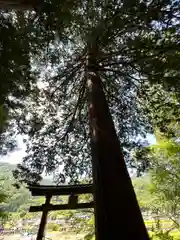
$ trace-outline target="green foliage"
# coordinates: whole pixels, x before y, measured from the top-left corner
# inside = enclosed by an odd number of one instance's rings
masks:
[[[0,87],[0,154],[5,154],[9,151],[12,151],[16,145],[15,136],[17,132],[16,127],[16,121],[19,121],[19,113],[24,107],[26,97],[30,94],[33,89],[33,85],[35,81],[35,77],[33,72],[31,69],[31,62],[30,51],[31,47],[29,41],[29,37],[27,32],[24,27],[24,24],[20,24],[23,20],[23,14],[19,14],[18,16],[14,13],[6,11],[1,11],[0,14],[0,67],[0,80],[1,78]]]
[[[178,145],[173,143],[174,139],[178,139],[180,135],[179,122],[180,111],[178,97],[174,93],[170,93],[162,89],[162,86],[158,85],[148,86],[144,89],[142,88],[139,93],[144,99],[144,105],[143,107],[152,124],[154,127],[154,133],[157,141],[161,140],[165,141],[169,144],[169,148],[174,148],[174,151],[179,151]],[[136,160],[134,163],[135,166],[138,171],[138,174],[142,173],[142,170],[148,170],[151,166],[152,156],[151,152],[153,148],[146,148],[136,149],[134,156]],[[167,152],[167,145],[161,150]],[[159,144],[156,149],[160,148]],[[147,96],[146,91],[149,91]],[[161,149],[163,147],[161,142]],[[165,145],[167,144],[164,142]]]
[[[179,223],[180,215],[180,184],[179,186],[180,180],[180,175],[179,170],[180,166],[179,159],[179,154],[180,150],[179,146],[175,141],[165,140],[158,143],[155,147],[153,146],[152,148],[154,160],[153,163],[153,167],[151,171],[152,178],[153,184],[151,190],[154,193],[161,199],[161,206],[159,206],[162,212],[166,215],[172,220],[175,227],[180,229],[180,221]]]
[[[52,231],[61,231],[61,226],[59,224],[53,223],[48,223],[47,226],[47,230]]]
[[[170,233],[162,233],[162,229],[161,228],[161,232],[160,232],[156,234],[157,233],[152,233],[151,235],[151,239],[154,240],[167,240],[165,239],[169,240],[167,239],[172,240],[179,240],[180,238],[180,232],[173,232],[169,234]]]
[[[3,180],[1,184],[2,190],[5,194],[7,197],[6,201],[2,204],[1,205],[5,211],[10,212],[14,212],[18,211],[18,210],[22,204],[27,202],[30,196],[27,189],[24,186],[19,189],[15,188],[13,185],[15,181],[12,174],[12,170],[16,167],[15,166],[7,164],[0,163],[0,179],[4,179]]]
[[[156,196],[153,196],[150,191],[151,185],[152,187],[151,179],[149,175],[147,175],[145,176],[136,178],[132,178],[132,181],[134,188],[135,189],[138,201],[141,208],[141,211],[147,213],[152,211],[154,203],[157,201]]]
[[[6,212],[2,209],[0,207],[0,222],[6,219],[7,217],[7,212]],[[4,203],[7,199],[7,197],[4,193],[0,191],[0,204]]]
[[[95,238],[95,228],[94,221],[94,217],[93,215],[87,223],[88,225],[88,229],[87,227],[85,232],[89,232],[85,235],[85,238],[84,236],[85,240],[94,240]]]
[[[126,3],[113,1],[108,2],[100,1],[71,1],[66,2],[52,0],[44,2],[34,15],[31,11],[23,16],[24,28],[29,34],[29,43],[32,39],[33,44],[29,50],[32,55],[32,65],[40,75],[37,91],[33,91],[34,97],[28,101],[20,117],[20,130],[29,134],[27,154],[22,165],[14,175],[27,182],[39,182],[42,172],[54,173],[56,182],[64,182],[67,178],[72,182],[78,182],[84,174],[88,179],[91,175],[91,166],[89,146],[88,108],[87,73],[98,72],[101,79],[121,143],[126,161],[131,166],[136,167],[132,157],[131,150],[140,148],[146,144],[136,140],[138,136],[145,137],[147,133],[153,133],[155,117],[147,113],[152,105],[150,89],[154,85],[154,93],[158,96],[160,86],[169,96],[170,92],[178,96],[179,70],[179,30],[178,16],[179,6],[177,1],[154,1],[149,3],[145,1],[137,2],[130,7]],[[160,108],[164,105],[163,96],[155,98]],[[142,90],[146,91],[143,96],[138,93]],[[148,104],[146,104],[144,95],[148,97]],[[22,24],[22,19],[16,23]]]
[[[6,219],[7,217],[7,212],[2,208],[2,204],[6,202],[8,197],[3,190],[4,190],[3,188],[4,180],[5,180],[1,175],[0,177],[0,206],[1,204],[0,211],[0,222]]]
[[[19,220],[24,220],[35,219],[40,218],[41,214],[41,212],[37,213],[29,213],[29,207],[32,205],[37,205],[44,204],[46,198],[42,197],[31,197],[30,193],[24,184],[21,185],[19,189],[17,189],[14,185],[15,180],[14,180],[12,172],[15,167],[17,166],[6,163],[0,163],[0,199],[1,207],[0,218],[3,217],[3,221],[8,222],[11,227],[16,226]],[[47,178],[44,182],[48,184],[52,184],[53,183],[49,180],[49,182]]]
[[[170,138],[168,130],[165,134],[158,130],[156,132],[156,137],[157,143],[149,147],[148,156],[150,160],[151,164],[149,175],[145,177],[135,181],[135,187],[138,198],[143,211],[148,211],[151,216],[155,218],[155,223],[152,230],[153,232],[153,239],[176,239],[175,235],[173,235],[173,231],[180,231],[180,184],[180,175],[179,168],[180,170],[179,154],[180,150],[179,141],[179,128],[178,124],[173,126],[173,137]],[[170,222],[165,224],[161,219],[170,219]],[[168,127],[172,128],[172,124],[168,122]],[[137,181],[141,183],[139,186]]]

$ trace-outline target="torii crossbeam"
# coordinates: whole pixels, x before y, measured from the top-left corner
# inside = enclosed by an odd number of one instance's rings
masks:
[[[92,202],[78,203],[78,196],[81,194],[92,194],[93,192],[93,186],[90,184],[85,184],[81,185],[70,185],[56,186],[52,186],[40,185],[32,186],[32,185],[28,187],[31,192],[32,196],[45,196],[46,198],[45,204],[44,204],[40,206],[31,206],[29,210],[31,212],[37,212],[42,211],[42,215],[40,224],[36,240],[42,240],[44,236],[44,230],[46,225],[48,212],[51,211],[61,210],[74,209],[93,208],[94,206],[94,202]],[[69,199],[67,204],[64,204],[54,205],[50,203],[52,196],[59,196],[62,195],[69,195]]]

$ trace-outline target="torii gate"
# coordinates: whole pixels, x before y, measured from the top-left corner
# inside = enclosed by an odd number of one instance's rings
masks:
[[[38,212],[42,211],[42,215],[40,224],[36,240],[43,240],[45,227],[46,225],[48,212],[50,211],[63,210],[72,209],[76,209],[93,208],[94,206],[94,201],[90,202],[78,203],[78,196],[81,194],[92,194],[93,192],[93,188],[92,184],[84,184],[80,185],[67,185],[57,186],[33,185],[29,185],[29,187],[28,187],[31,192],[32,196],[45,196],[46,200],[44,205],[38,206],[31,206],[29,210],[31,212]],[[54,205],[50,203],[52,196],[59,196],[62,195],[68,195],[69,199],[67,204],[62,204]]]

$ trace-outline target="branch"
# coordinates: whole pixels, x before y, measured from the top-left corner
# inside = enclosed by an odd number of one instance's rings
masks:
[[[82,64],[80,64],[71,69],[68,68],[64,70],[65,71],[61,74],[63,75],[59,75],[55,77],[54,78],[54,79],[58,79],[61,78],[66,77],[66,81],[70,79],[71,79],[72,75],[82,67]],[[51,94],[50,97],[52,99],[54,95],[61,87],[61,85],[57,87],[56,88]]]
[[[170,219],[175,225],[178,229],[180,228],[180,224],[173,218],[170,216],[169,217]]]
[[[79,96],[74,110],[69,126],[68,125],[67,129],[65,133],[61,138],[62,139],[66,138],[67,135],[72,126],[73,123],[78,109],[80,104],[81,104],[81,101],[85,91],[85,80],[83,77],[82,83],[82,87],[80,83]]]
[[[21,131],[23,133],[26,135],[29,133],[25,131],[20,124],[20,123],[19,119],[15,119],[16,122],[18,127]],[[12,110],[15,114],[17,117],[18,114],[15,109],[12,109]]]
[[[72,75],[77,71],[84,65],[84,61],[86,56],[85,57],[86,53],[86,48],[81,55],[76,57],[73,61],[72,63],[67,64],[66,68],[63,70],[62,74],[61,74],[52,78],[55,80],[59,80],[61,78],[66,77],[66,80],[71,78]],[[52,92],[50,97],[52,98],[56,91],[60,89],[60,86],[58,87]],[[52,85],[51,87],[53,87]]]
[[[115,73],[119,75],[119,76],[128,77],[130,77],[128,78],[135,80],[132,82],[131,83],[137,88],[139,87],[137,86],[134,81],[136,81],[138,84],[140,80],[141,79],[136,78],[133,76],[127,73],[124,73],[119,70],[114,69],[112,68],[113,69],[109,68],[100,68],[97,70],[102,71],[107,71]]]
[[[101,80],[104,91],[108,94],[106,95],[111,97],[109,98],[115,99],[117,102],[122,101],[120,99],[116,97],[111,93],[107,90],[107,88],[103,82],[103,80],[102,82]],[[106,78],[107,82],[109,82],[109,79],[108,81],[107,76],[103,76]],[[116,90],[117,90],[117,89],[116,88]]]

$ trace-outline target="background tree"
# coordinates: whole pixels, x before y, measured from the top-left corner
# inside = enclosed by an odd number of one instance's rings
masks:
[[[155,135],[157,139],[157,133],[163,134],[165,138],[171,139],[178,139],[179,130],[179,119],[180,113],[179,102],[179,98],[173,92],[171,93],[163,89],[161,85],[157,84],[151,86],[147,85],[139,91],[139,95],[142,97],[144,105],[142,106],[151,123],[153,127]],[[151,148],[143,147],[145,148],[139,147],[135,147],[133,151],[134,161],[131,162],[131,166],[137,170],[137,175],[141,175],[144,171],[148,171],[152,160],[149,154]]]
[[[179,156],[180,148],[179,144],[175,141],[171,139],[167,139],[160,137],[156,146],[152,146],[153,167],[151,171],[152,178],[153,184],[151,190],[158,195],[161,200],[161,204],[159,204],[160,211],[166,216],[173,221],[175,227],[180,229],[180,221],[179,223],[180,215],[180,207],[179,200],[180,202],[179,195],[180,197],[179,188],[180,190],[179,181],[180,176],[179,171]]]
[[[1,204],[5,202],[7,200],[7,196],[4,194],[2,186],[3,185],[0,185],[0,201]],[[7,215],[7,214],[4,210],[4,208],[3,210],[1,206],[0,211],[0,222],[1,222],[6,219]],[[2,184],[3,179],[0,179],[0,184],[1,184]]]
[[[38,93],[37,83],[39,76],[39,71],[35,68],[34,63],[36,56],[40,54],[45,48],[50,39],[45,32],[39,29],[34,21],[36,17],[36,13],[33,11],[16,11],[12,8],[8,9],[2,7],[0,10],[0,31],[1,35],[0,40],[0,64],[1,62],[0,73],[1,80],[0,87],[0,154],[2,155],[7,154],[8,151],[12,151],[16,146],[16,135],[20,133],[28,135],[28,132],[24,132],[20,125],[23,120],[19,117],[23,114],[26,115],[29,113],[25,110],[26,101],[30,101],[35,98],[36,100]]]
[[[171,111],[173,112],[172,108],[169,115],[166,116],[170,119],[172,116],[172,122],[167,121],[162,125],[166,128],[160,128],[163,132],[156,129],[156,141],[157,143],[149,147],[147,151],[141,153],[147,155],[142,157],[150,162],[149,179],[149,183],[143,184],[143,188],[138,189],[137,195],[139,196],[139,191],[148,192],[149,196],[146,199],[145,206],[149,208],[150,216],[156,220],[153,230],[155,232],[155,236],[161,239],[177,239],[172,236],[173,232],[179,230],[179,206],[180,208],[179,199],[179,154],[180,150],[179,145],[179,125],[177,121],[174,121],[174,117],[173,114],[171,116]],[[139,199],[142,207],[142,203],[143,195],[141,193]],[[168,223],[162,223],[166,219],[171,221]],[[146,204],[148,202],[151,204]]]
[[[30,41],[30,35],[34,33],[29,34],[27,29],[31,27],[31,21],[27,25],[23,18],[23,14],[21,13],[16,14],[16,12],[4,10],[0,9],[0,35],[1,33],[0,42],[0,76],[1,80],[0,85],[0,155],[5,154],[9,151],[12,151],[16,145],[16,136],[18,132],[17,126],[19,122],[19,114],[23,111],[25,104],[25,99],[32,94],[33,91],[36,91],[35,82],[36,84],[36,73],[32,70],[32,66],[33,44],[34,42],[32,37]]]

